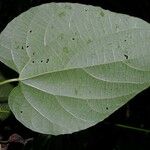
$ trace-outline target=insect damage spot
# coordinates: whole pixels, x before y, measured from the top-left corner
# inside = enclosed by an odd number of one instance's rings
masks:
[[[34,59],[32,62],[33,63],[35,63]]]
[[[75,39],[76,38],[72,38],[73,42]]]
[[[24,48],[22,45],[21,49],[23,50]]]
[[[33,52],[32,55],[35,55],[35,52]]]
[[[29,48],[28,44],[26,47]]]
[[[107,110],[110,108],[106,107],[106,111]]]
[[[30,30],[29,33],[32,33],[32,30]]]
[[[124,54],[124,56],[127,60],[128,59],[128,55]]]
[[[47,59],[46,62],[47,64],[49,61],[49,59]]]
[[[23,111],[20,111],[20,113],[23,113]]]

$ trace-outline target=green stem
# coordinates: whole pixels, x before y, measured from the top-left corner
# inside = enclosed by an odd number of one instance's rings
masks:
[[[11,79],[0,82],[0,85],[2,85],[13,82],[19,81],[19,78],[14,78],[16,79]]]
[[[150,130],[146,129],[139,128],[125,125],[119,124],[115,124],[115,126],[122,128],[124,128],[138,131],[148,133],[150,133]]]

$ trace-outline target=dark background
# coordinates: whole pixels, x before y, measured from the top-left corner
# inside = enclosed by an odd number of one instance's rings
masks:
[[[13,144],[10,145],[9,150],[11,149],[15,150],[20,146],[19,150],[21,150],[21,147],[28,150],[42,150],[40,149],[49,150],[88,150],[86,149],[93,150],[150,150],[150,133],[129,129],[119,127],[115,124],[121,124],[150,130],[150,105],[149,96],[150,89],[147,89],[138,95],[127,104],[121,108],[116,112],[104,121],[100,123],[95,126],[80,132],[74,133],[69,135],[53,136],[48,136],[35,133],[29,130],[23,126],[11,115],[5,122],[0,123],[0,136],[6,141],[12,133],[17,133],[24,138],[29,138],[33,137],[34,141],[29,143],[24,147],[23,145]],[[111,11],[123,13],[138,17],[144,19],[150,23],[150,0],[139,0],[135,1],[131,0],[93,0],[89,1],[83,0],[73,0],[67,2],[76,2],[85,4],[89,4],[97,6],[101,6],[102,8],[111,10]],[[0,32],[6,27],[7,23],[11,21],[15,17],[32,7],[45,3],[52,2],[49,0],[0,0]],[[8,78],[16,77],[19,75],[5,66],[0,62],[0,71]],[[63,2],[62,0],[58,2]]]

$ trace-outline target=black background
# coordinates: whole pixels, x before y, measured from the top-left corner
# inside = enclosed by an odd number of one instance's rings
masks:
[[[39,150],[37,149],[54,150],[84,150],[86,149],[101,150],[150,150],[150,134],[143,132],[117,127],[116,124],[123,124],[140,128],[150,129],[150,107],[149,94],[150,90],[148,89],[138,95],[127,104],[121,108],[116,112],[104,121],[100,123],[95,126],[80,132],[67,135],[56,136],[58,137],[52,136],[51,138],[47,138],[47,136],[32,132],[20,124],[13,116],[9,117],[5,122],[0,123],[0,136],[7,140],[12,133],[18,133],[24,138],[34,137],[33,143],[28,144],[25,149],[32,149]],[[67,2],[74,2],[93,5],[97,6],[101,6],[102,8],[111,10],[111,11],[123,13],[138,17],[144,19],[150,23],[150,0],[142,0],[137,1],[129,0],[93,0],[89,1],[83,0],[73,0]],[[49,0],[0,0],[0,31],[2,31],[10,21],[21,13],[27,10],[32,7],[45,3],[52,2]],[[6,67],[4,64],[0,63],[0,71],[8,78],[18,77],[18,74]],[[10,149],[16,149],[13,144]],[[63,2],[62,0],[58,2]]]

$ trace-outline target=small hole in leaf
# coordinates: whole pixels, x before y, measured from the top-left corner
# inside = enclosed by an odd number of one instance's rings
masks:
[[[43,61],[44,60],[41,60],[41,64]]]
[[[127,60],[128,59],[128,55],[124,54],[124,56]]]
[[[49,59],[47,59],[46,62],[47,64],[49,61]]]
[[[28,45],[27,48],[29,47]]]
[[[32,30],[28,31],[31,33],[32,33]]]
[[[32,61],[32,63],[35,63],[35,61]]]
[[[23,49],[24,49],[23,45],[22,48]]]
[[[72,38],[73,42],[75,39],[76,38]]]
[[[108,107],[106,107],[106,110],[108,110]]]
[[[23,111],[20,111],[20,113],[23,113]]]

